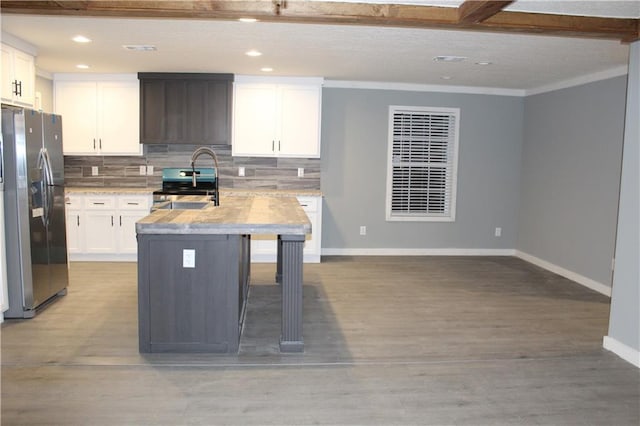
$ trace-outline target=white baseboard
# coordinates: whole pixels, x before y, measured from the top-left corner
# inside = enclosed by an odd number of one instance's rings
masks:
[[[76,253],[74,254],[69,254],[69,261],[86,262],[137,262],[137,254],[94,254]]]
[[[574,272],[529,254],[516,250],[515,251],[515,256],[521,259],[540,267],[562,276],[609,297],[611,297],[611,287]]]
[[[459,249],[455,248],[435,249],[426,249],[382,248],[364,249],[366,248],[352,249],[322,248],[322,256],[333,256],[510,256],[514,255],[515,251],[511,249]]]
[[[636,349],[630,347],[609,336],[603,336],[603,347],[608,350],[612,352],[621,358],[635,366],[640,368],[640,351]]]
[[[255,253],[251,252],[251,263],[277,263],[277,257],[275,254],[267,253]],[[320,263],[320,255],[303,255],[303,263]]]

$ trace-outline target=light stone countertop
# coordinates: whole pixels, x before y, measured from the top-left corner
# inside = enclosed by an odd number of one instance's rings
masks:
[[[215,234],[263,234],[302,235],[311,233],[311,224],[306,214],[294,197],[238,196],[229,196],[225,197],[221,194],[220,206],[210,205],[202,209],[160,209],[156,210],[136,223],[136,230],[138,234],[184,234],[188,235]],[[181,198],[180,201],[200,201],[203,197],[194,196]]]
[[[246,197],[251,196],[285,197],[300,196],[323,196],[321,190],[299,189],[254,189],[232,188],[220,188],[220,192],[221,196],[225,195],[232,196],[242,196]],[[72,193],[96,195],[107,194],[150,194],[154,191],[161,188],[103,187],[65,187],[66,193]]]

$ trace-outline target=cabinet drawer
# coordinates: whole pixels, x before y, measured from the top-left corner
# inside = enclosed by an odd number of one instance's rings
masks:
[[[148,211],[150,207],[149,204],[149,197],[145,196],[119,196],[117,202],[117,208],[120,210],[126,209],[129,210],[143,210]]]
[[[109,196],[103,196],[105,197],[97,196],[85,197],[84,208],[89,210],[108,209],[114,209],[114,198]]]
[[[67,194],[66,196],[65,194],[65,205],[67,209],[78,209],[82,208],[82,204],[83,198],[81,195],[71,195]]]
[[[318,209],[319,200],[321,200],[317,197],[297,197],[300,204],[306,212],[316,212]]]

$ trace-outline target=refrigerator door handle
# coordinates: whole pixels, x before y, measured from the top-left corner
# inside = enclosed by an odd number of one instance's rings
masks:
[[[46,148],[41,148],[38,159],[38,166],[42,171],[42,188],[43,208],[44,212],[42,219],[45,226],[49,226],[50,213],[52,209],[53,199],[53,180],[50,157]]]
[[[47,176],[46,188],[47,192],[47,225],[49,225],[50,217],[53,210],[54,204],[54,188],[53,169],[51,163],[51,159],[48,151],[46,148],[44,149],[45,153]]]

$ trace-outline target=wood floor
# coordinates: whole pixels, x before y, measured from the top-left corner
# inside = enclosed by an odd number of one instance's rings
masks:
[[[2,349],[2,425],[279,425],[283,424],[378,425],[400,424],[537,425],[638,425],[640,421],[640,371],[602,348],[602,338],[607,332],[610,299],[513,257],[328,257],[319,265],[305,264],[304,295],[305,354],[280,355],[277,350],[280,325],[280,290],[273,282],[275,265],[254,265],[247,316],[239,355],[139,354],[137,350],[137,281],[135,263],[72,263],[69,294],[52,304],[31,320],[6,320],[1,329]]]

